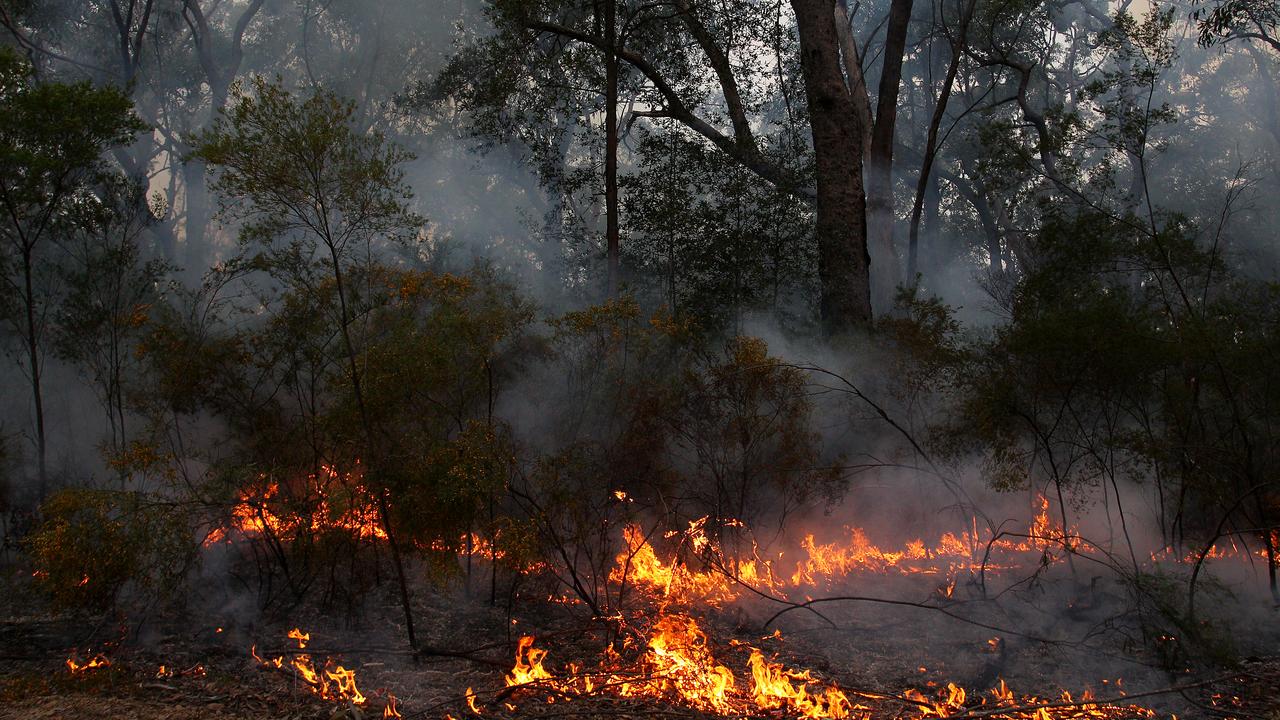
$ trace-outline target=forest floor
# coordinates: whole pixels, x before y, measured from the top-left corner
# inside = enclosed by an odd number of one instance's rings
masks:
[[[676,704],[599,695],[568,699],[505,691],[504,677],[514,663],[510,650],[521,635],[535,634],[553,673],[572,661],[589,666],[601,648],[600,628],[575,609],[552,603],[528,606],[513,614],[459,591],[437,592],[418,589],[415,610],[421,644],[435,649],[415,660],[406,649],[399,609],[389,592],[379,591],[346,619],[301,606],[288,617],[268,621],[252,613],[229,613],[196,624],[158,614],[146,619],[23,612],[12,594],[0,611],[0,719],[193,718],[200,720],[247,718],[296,720],[381,717],[392,694],[404,718],[468,718],[467,692],[473,689],[483,717],[708,717]],[[958,621],[949,614],[917,608],[854,602],[837,604],[817,614],[794,611],[766,630],[762,625],[775,608],[743,602],[703,613],[703,623],[717,656],[748,677],[741,648],[750,643],[790,667],[803,667],[842,687],[897,696],[912,688],[930,695],[952,681],[976,696],[1003,679],[1018,692],[1057,701],[1060,691],[1092,688],[1099,697],[1143,693],[1215,680],[1187,691],[1145,696],[1136,702],[1163,717],[1280,720],[1280,654],[1241,653],[1229,663],[1177,675],[1152,667],[1148,657],[1124,653],[1125,639],[1105,622],[1105,612],[1064,629],[1062,617],[1046,613],[1044,604],[1010,603],[983,609],[981,624]],[[252,656],[290,658],[302,652],[286,635],[294,626],[306,629],[312,637],[306,651],[319,666],[327,657],[354,670],[366,701],[358,706],[315,696],[293,670],[268,667]],[[1050,643],[993,630],[987,626],[1032,628],[1028,635],[1050,634],[1069,639],[1078,627],[1091,628],[1081,640]],[[101,652],[111,664],[75,674],[67,668],[68,656],[84,662]],[[911,717],[904,707],[876,705],[871,717]],[[953,615],[971,614],[965,601],[956,602]]]

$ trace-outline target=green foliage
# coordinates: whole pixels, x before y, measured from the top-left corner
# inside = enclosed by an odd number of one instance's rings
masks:
[[[1197,22],[1199,31],[1199,42],[1206,46],[1235,39],[1263,40],[1274,47],[1277,43],[1276,32],[1280,22],[1280,4],[1272,0],[1195,0],[1196,9],[1191,18]]]
[[[64,290],[61,280],[78,280],[78,268],[58,243],[83,233],[94,234],[102,209],[113,204],[126,182],[104,156],[107,151],[129,142],[147,127],[134,115],[130,98],[117,88],[96,88],[87,81],[73,84],[34,81],[31,68],[9,47],[0,48],[0,178],[0,302],[0,317],[11,327],[20,347],[10,349],[30,383],[36,421],[34,433],[41,493],[47,484],[42,365],[51,318]],[[72,283],[72,295],[83,286]]]
[[[735,519],[754,529],[779,524],[792,511],[817,499],[833,502],[844,489],[838,462],[823,462],[820,439],[812,426],[807,373],[768,354],[768,344],[759,338],[740,336],[726,342],[722,355],[703,358],[687,372],[684,399],[674,420],[677,452],[687,454],[691,468],[683,487],[693,506],[684,510],[692,515],[711,514],[716,524]]]
[[[178,588],[190,564],[194,547],[187,518],[156,498],[137,493],[126,493],[87,489],[67,489],[54,494],[41,507],[42,523],[28,539],[28,548],[37,567],[39,582],[58,607],[100,609],[110,606],[124,589],[162,597]]]
[[[761,311],[790,323],[803,325],[815,317],[817,252],[811,207],[769,186],[719,152],[671,127],[661,132],[642,132],[636,147],[637,161],[635,172],[623,178],[625,225],[628,230],[623,257],[636,276],[650,283],[638,285],[663,302],[678,316],[689,316],[707,328],[730,328],[743,312]]]
[[[194,155],[218,171],[212,187],[220,193],[223,213],[242,220],[241,241],[260,246],[265,253],[254,259],[269,270],[299,276],[314,272],[315,263],[327,263],[331,274],[334,265],[349,262],[376,238],[406,241],[415,239],[422,221],[406,206],[413,193],[403,181],[401,165],[413,156],[378,133],[359,133],[354,127],[354,104],[322,90],[302,99],[295,98],[279,81],[270,82],[260,76],[252,80],[252,94],[238,92],[231,105],[199,139]]]
[[[1171,671],[1182,671],[1190,665],[1228,666],[1237,664],[1239,657],[1227,618],[1212,615],[1192,618],[1188,613],[1185,600],[1187,577],[1158,570],[1138,573],[1132,580],[1130,589],[1136,617],[1145,642],[1161,665]],[[1231,598],[1231,592],[1219,582],[1203,579],[1198,587],[1206,606],[1221,605]]]
[[[109,148],[129,142],[147,127],[133,113],[131,99],[117,88],[96,88],[87,82],[72,84],[32,82],[29,66],[7,47],[0,51],[0,168],[5,176],[6,213],[21,230],[6,228],[6,238],[10,232],[21,232],[27,237],[40,234],[56,215],[89,191],[97,180],[113,173],[101,154]]]
[[[918,398],[931,392],[944,393],[958,381],[956,372],[968,359],[961,324],[956,320],[953,309],[937,297],[918,297],[913,289],[901,289],[897,300],[899,312],[882,318],[877,326],[894,357],[894,362],[901,370],[899,378],[904,398]]]
[[[87,375],[107,416],[111,433],[109,449],[118,453],[127,441],[126,420],[130,379],[138,370],[135,353],[144,334],[153,307],[160,301],[165,290],[163,281],[173,269],[161,260],[147,258],[139,236],[154,219],[145,202],[143,186],[119,180],[104,184],[102,197],[75,208],[73,221],[62,244],[66,257],[59,273],[64,293],[59,305],[53,345],[59,358],[75,364]]]

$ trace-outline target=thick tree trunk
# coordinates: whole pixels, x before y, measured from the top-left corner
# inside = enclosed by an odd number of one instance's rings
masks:
[[[834,0],[790,0],[797,19],[801,56],[816,162],[816,228],[819,250],[820,304],[822,321],[828,333],[839,334],[869,322],[872,317],[870,291],[870,258],[867,251],[867,204],[862,175],[862,130],[841,69],[838,40],[834,20]]]

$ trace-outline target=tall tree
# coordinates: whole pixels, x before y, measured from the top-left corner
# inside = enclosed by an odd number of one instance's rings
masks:
[[[960,0],[957,26],[953,28],[946,26],[945,6],[942,11],[945,34],[949,40],[950,54],[947,71],[933,108],[927,132],[920,172],[918,177],[909,228],[908,245],[907,283],[914,283],[918,270],[918,251],[920,227],[926,194],[929,188],[939,142],[938,135],[952,92],[963,56],[969,25],[978,0]]]
[[[227,37],[222,37],[217,24],[210,18],[200,0],[183,0],[182,16],[189,29],[199,66],[209,90],[209,122],[226,105],[231,85],[240,72],[244,57],[244,38],[249,27],[262,8],[265,0],[251,0],[236,16]],[[206,170],[201,162],[193,159],[183,165],[185,217],[184,224],[187,265],[202,268],[209,252],[205,235],[210,216],[210,201],[205,180]],[[211,6],[210,11],[219,10],[219,4],[204,3]]]
[[[366,400],[356,335],[356,283],[372,261],[374,245],[387,241],[416,239],[423,222],[407,205],[413,194],[403,182],[402,164],[413,157],[377,133],[360,134],[352,126],[355,104],[321,91],[299,101],[281,86],[256,78],[252,95],[241,94],[201,138],[196,155],[218,173],[212,187],[220,194],[223,212],[242,220],[241,241],[253,251],[252,262],[305,296],[319,312],[328,312],[339,336],[360,428],[361,459],[369,485],[376,496],[382,527],[387,536],[399,585],[409,644],[417,645],[405,571],[391,518],[383,460],[390,450]],[[330,287],[338,306],[322,300]]]
[[[4,286],[6,318],[20,342],[20,362],[30,382],[40,496],[47,491],[48,478],[45,406],[43,392],[43,362],[50,315],[55,305],[62,252],[58,244],[77,219],[76,206],[94,202],[103,185],[119,177],[119,171],[104,158],[104,153],[131,140],[146,127],[134,114],[128,97],[115,88],[96,88],[87,82],[71,84],[33,82],[30,66],[8,49],[0,49],[0,175],[5,179],[0,185],[0,280]]]
[[[617,42],[613,41],[592,18],[591,6],[572,0],[540,4],[494,0],[489,11],[500,33],[482,42],[482,55],[491,59],[482,65],[469,56],[477,72],[489,72],[498,61],[502,78],[537,72],[526,63],[544,37],[551,48],[580,44],[615,56],[634,74],[638,87],[632,118],[669,118],[781,191],[803,198],[815,207],[820,250],[821,312],[827,330],[839,333],[869,322],[872,317],[862,164],[867,129],[854,107],[842,64],[837,32],[835,0],[795,0],[791,3],[798,42],[787,49],[796,54],[769,58],[777,70],[763,63],[740,63],[735,58],[774,46],[776,15],[756,5],[673,0],[675,5],[619,3]],[[788,70],[798,59],[803,76],[817,172],[813,178],[769,150],[770,134],[780,121],[761,109],[773,105],[767,96],[779,86],[774,75]],[[511,93],[488,101],[502,108]],[[571,56],[552,50],[551,63]],[[715,102],[704,102],[708,86],[714,90]]]
[[[876,305],[886,307],[892,300],[893,289],[902,278],[893,237],[895,223],[892,172],[898,110],[898,100],[902,77],[903,60],[913,5],[913,0],[893,0],[886,21],[886,31],[882,54],[882,66],[876,101],[876,114],[870,144],[865,150],[867,181],[868,246],[879,267],[872,277],[872,294]]]
[[[870,257],[867,245],[867,200],[863,182],[864,132],[842,70],[833,0],[792,0],[797,25],[815,158],[817,229],[822,316],[831,331],[840,332],[871,319]]]

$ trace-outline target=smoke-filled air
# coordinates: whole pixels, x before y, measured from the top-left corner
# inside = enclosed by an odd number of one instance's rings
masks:
[[[1280,1],[1250,0],[0,0],[0,719],[415,720],[1280,720]]]

